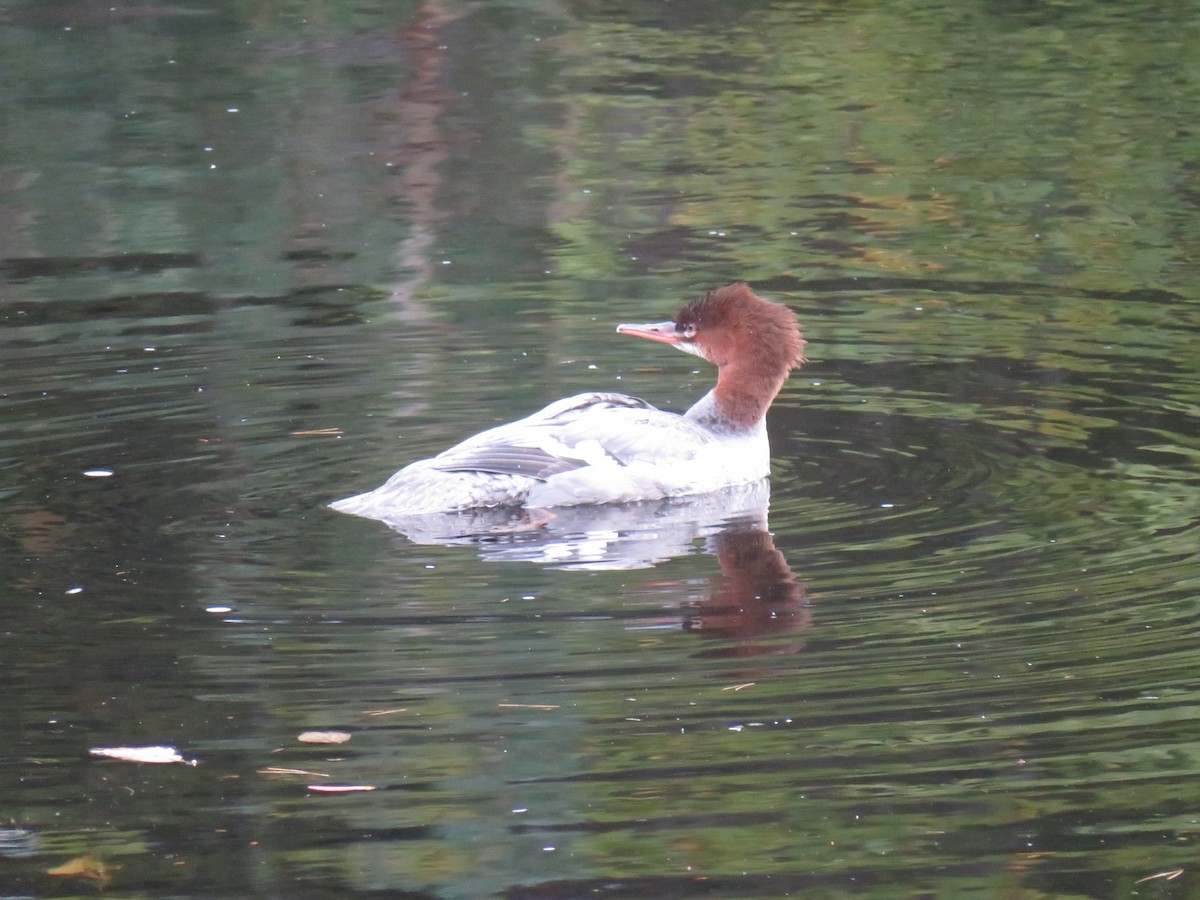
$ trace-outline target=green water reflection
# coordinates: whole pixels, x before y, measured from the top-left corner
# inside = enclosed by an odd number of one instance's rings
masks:
[[[1200,15],[1192,4],[437,3],[143,6],[9,5],[0,10],[0,497],[2,737],[0,747],[0,881],[12,895],[233,896],[1191,896],[1199,821],[1196,658],[1199,365],[1197,303]],[[667,316],[683,296],[738,277],[793,306],[805,322],[811,358],[772,410],[771,530],[708,527],[651,569],[608,572],[509,560],[539,546],[529,541],[417,545],[375,523],[333,515],[323,506],[475,431],[581,389],[619,389],[682,410],[711,383],[693,360],[616,338],[614,323]],[[88,758],[91,747],[173,743],[196,767],[146,767]],[[104,862],[109,884],[45,872],[81,855]],[[337,747],[297,742],[310,729],[349,731]],[[664,523],[609,528],[618,547]],[[308,790],[328,782],[376,789],[337,795]]]

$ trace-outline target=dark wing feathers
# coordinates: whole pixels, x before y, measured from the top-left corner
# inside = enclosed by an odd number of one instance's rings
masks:
[[[543,481],[553,475],[583,467],[586,462],[553,455],[539,448],[522,446],[493,444],[438,458],[432,461],[433,468],[447,472],[479,472],[503,475],[521,475]]]

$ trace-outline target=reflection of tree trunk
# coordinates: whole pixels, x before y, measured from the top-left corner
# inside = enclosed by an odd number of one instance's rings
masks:
[[[398,247],[398,262],[401,273],[391,292],[401,315],[421,317],[421,310],[413,308],[412,297],[419,287],[432,279],[434,264],[429,255],[442,218],[437,202],[441,177],[440,168],[448,156],[446,139],[442,135],[437,122],[441,113],[453,100],[453,94],[442,86],[444,63],[448,55],[443,38],[446,28],[470,11],[470,5],[459,5],[452,12],[443,0],[429,0],[420,7],[417,22],[403,31],[403,39],[412,50],[412,76],[397,100],[390,102],[383,133],[388,145],[388,165],[395,167],[393,195],[408,212],[409,235]]]

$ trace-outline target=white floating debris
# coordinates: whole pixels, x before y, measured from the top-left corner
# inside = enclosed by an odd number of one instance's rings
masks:
[[[151,764],[163,764],[180,763],[196,766],[196,760],[187,760],[179,754],[175,747],[167,746],[148,746],[146,747],[124,747],[92,748],[88,750],[91,755],[131,762]]]
[[[81,586],[73,586],[65,591],[65,594],[69,595],[73,595],[78,594],[83,592],[84,588]]]
[[[346,732],[338,731],[307,731],[298,735],[297,740],[304,743],[317,744],[339,744],[347,742],[351,739],[351,734]]]
[[[84,471],[82,474],[87,477],[96,478],[101,478],[110,477],[114,474],[113,470],[107,469],[90,469]]]

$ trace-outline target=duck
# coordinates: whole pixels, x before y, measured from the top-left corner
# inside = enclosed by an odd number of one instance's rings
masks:
[[[561,398],[525,418],[485,430],[434,456],[409,463],[375,489],[334,501],[329,508],[344,513],[380,520],[493,507],[523,507],[534,511],[589,504],[629,503],[709,493],[766,479],[770,471],[770,451],[766,425],[767,412],[791,372],[805,363],[805,339],[794,312],[784,304],[759,296],[748,284],[741,282],[717,288],[686,302],[671,321],[617,325],[616,333],[667,345],[696,356],[717,367],[717,384],[683,414],[666,411],[628,394],[598,391]]]

